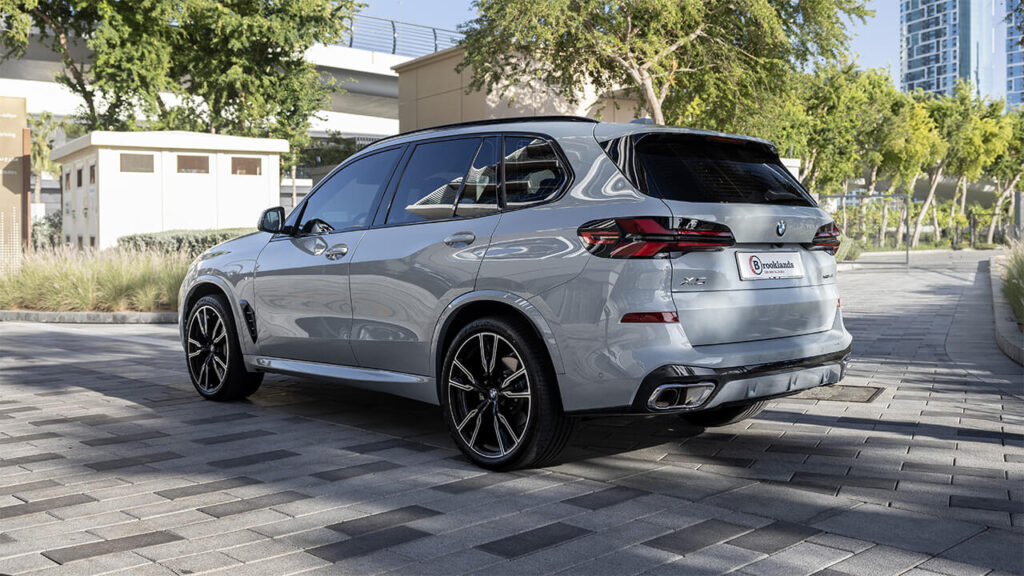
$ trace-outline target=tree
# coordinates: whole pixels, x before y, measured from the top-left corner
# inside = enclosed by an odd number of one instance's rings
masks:
[[[1012,129],[1002,116],[1004,105],[1003,100],[993,101],[977,97],[972,97],[962,103],[965,116],[959,128],[951,137],[950,144],[949,172],[957,177],[956,191],[962,189],[959,193],[959,214],[965,213],[968,182],[978,181],[983,171],[1006,147]],[[957,209],[956,195],[950,217],[951,221]]]
[[[41,203],[42,174],[46,172],[59,175],[60,171],[60,165],[52,160],[50,156],[53,146],[54,133],[63,126],[63,122],[54,120],[52,113],[44,112],[36,117],[30,117],[28,122],[31,134],[31,170],[35,174],[34,195],[35,203]]]
[[[497,90],[502,97],[521,84],[539,80],[573,102],[588,83],[600,92],[623,87],[639,97],[655,122],[665,124],[664,104],[674,90],[677,111],[703,99],[726,109],[720,113],[728,117],[730,105],[750,96],[754,87],[776,82],[783,72],[813,60],[834,60],[844,53],[847,44],[846,19],[864,19],[872,14],[863,0],[751,0],[741,3],[719,0],[474,0],[479,16],[463,27],[465,55],[457,70],[472,69],[471,89]]]
[[[1024,176],[1024,108],[1018,108],[1006,116],[1005,123],[1010,129],[1010,136],[1004,149],[989,165],[984,172],[994,181],[996,186],[996,200],[993,206],[993,215],[987,235],[987,241],[990,245],[993,241],[995,229],[1002,216],[1002,207],[1004,203],[1013,193]]]

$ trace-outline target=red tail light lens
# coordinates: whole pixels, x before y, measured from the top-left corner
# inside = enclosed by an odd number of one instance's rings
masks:
[[[841,242],[840,238],[841,232],[837,225],[833,221],[822,226],[817,230],[812,242],[810,249],[815,250],[821,250],[825,251],[833,256],[837,252]]]
[[[578,234],[587,250],[595,256],[613,258],[646,258],[663,257],[695,251],[712,251],[735,245],[735,239],[728,227],[715,223],[686,218],[676,220],[660,217],[641,217],[599,220],[589,222],[578,228]]]
[[[622,323],[674,323],[678,322],[678,316],[676,312],[644,312],[642,313],[628,313],[623,316],[621,320]]]

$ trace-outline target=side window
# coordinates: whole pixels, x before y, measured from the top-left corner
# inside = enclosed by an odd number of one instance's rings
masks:
[[[386,219],[386,224],[399,224],[452,217],[456,199],[466,175],[481,143],[479,137],[426,143],[416,146],[399,182]]]
[[[566,172],[550,143],[543,139],[529,136],[506,136],[504,152],[505,156],[505,182],[506,204],[508,208],[517,208],[532,203],[542,202],[550,199],[559,192],[567,177]]]
[[[465,183],[458,200],[455,215],[459,217],[472,216],[492,212],[498,209],[497,195],[499,156],[499,140],[494,137],[484,139],[465,178]]]
[[[317,189],[305,204],[299,229],[300,233],[315,234],[366,227],[371,222],[377,201],[387,184],[401,153],[401,148],[377,153],[355,161],[333,175],[330,179]]]

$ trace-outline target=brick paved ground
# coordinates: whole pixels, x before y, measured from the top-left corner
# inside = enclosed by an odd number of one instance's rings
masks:
[[[456,456],[436,408],[384,396],[272,377],[249,403],[222,404],[200,401],[190,387],[173,327],[107,327],[0,324],[0,574],[291,574],[637,574],[971,574],[1024,572],[1024,415],[1022,370],[1001,356],[993,343],[988,286],[978,254],[916,255],[913,269],[881,264],[841,274],[843,304],[857,357],[845,384],[882,387],[871,403],[791,398],[776,402],[756,420],[700,434],[668,418],[591,420],[582,427],[560,467],[510,474],[485,473]]]

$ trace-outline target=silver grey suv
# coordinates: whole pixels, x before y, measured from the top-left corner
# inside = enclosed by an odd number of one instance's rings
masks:
[[[192,381],[201,395],[218,401],[246,397],[258,389],[264,373],[283,373],[357,386],[439,405],[456,444],[469,459],[484,467],[499,469],[542,464],[562,450],[577,416],[601,414],[672,414],[698,426],[722,426],[757,414],[769,399],[841,380],[852,340],[843,323],[835,277],[839,229],[783,166],[772,143],[748,137],[636,124],[614,124],[573,117],[541,117],[476,122],[417,131],[375,142],[337,167],[286,218],[283,208],[267,209],[258,223],[259,232],[221,244],[197,258],[181,287],[181,333]]]

